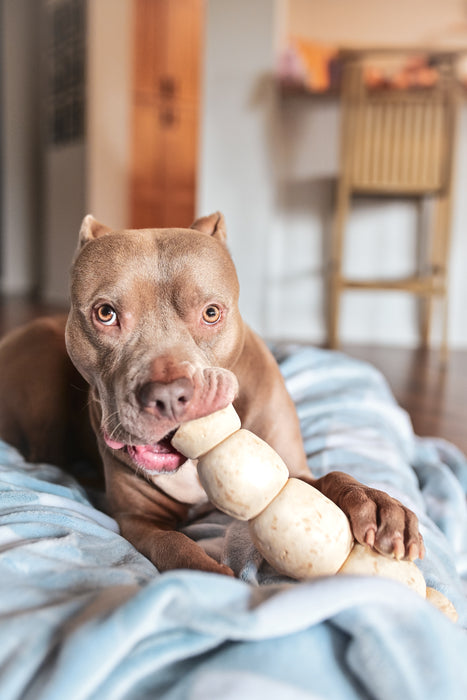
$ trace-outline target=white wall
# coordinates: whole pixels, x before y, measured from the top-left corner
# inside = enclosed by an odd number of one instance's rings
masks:
[[[218,208],[227,216],[230,244],[238,269],[242,290],[242,310],[248,320],[262,335],[322,342],[325,338],[324,312],[324,263],[332,216],[338,160],[338,134],[339,114],[337,100],[310,101],[305,99],[280,100],[266,77],[275,69],[277,22],[285,14],[282,2],[210,0],[207,5],[204,113],[202,132],[198,208],[202,213]],[[350,43],[394,40],[395,34],[405,41],[421,39],[461,16],[462,0],[449,0],[441,6],[434,0],[397,0],[390,6],[382,0],[357,0],[357,4],[339,0],[323,3],[295,0],[303,13],[288,21],[296,30],[311,27],[315,38]],[[410,203],[363,202],[354,210],[349,229],[352,247],[348,262],[353,274],[405,275],[415,267],[414,208]],[[399,293],[348,292],[344,298],[341,334],[345,341],[409,345],[417,343],[416,307],[413,298]],[[467,115],[464,110],[459,148],[458,195],[455,202],[450,289],[451,309],[449,325],[451,346],[467,347],[467,326],[463,318],[467,302],[467,278],[463,270],[467,254],[467,236],[463,233],[466,219],[467,163]]]
[[[287,33],[333,44],[386,44],[418,42],[466,38],[467,27],[461,23],[467,21],[465,0],[377,0],[326,0],[322,2],[315,0],[286,0],[287,25]]]
[[[200,214],[220,209],[225,215],[230,232],[229,245],[234,258],[238,263],[243,313],[253,326],[261,327],[266,311],[266,298],[265,293],[271,231],[278,223],[275,215],[273,154],[268,146],[271,133],[275,128],[274,120],[276,95],[271,79],[271,70],[275,56],[275,3],[270,0],[237,0],[209,0],[206,5],[206,44],[203,97],[197,208]]]

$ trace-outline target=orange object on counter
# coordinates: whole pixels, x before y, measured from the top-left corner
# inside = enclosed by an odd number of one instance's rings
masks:
[[[337,57],[337,48],[331,45],[324,44],[313,42],[295,36],[291,41],[292,45],[300,56],[305,70],[305,87],[314,92],[323,92],[328,91],[331,87],[331,75],[330,68],[331,62]]]

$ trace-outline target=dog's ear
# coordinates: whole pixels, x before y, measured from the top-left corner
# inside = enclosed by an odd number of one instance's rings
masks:
[[[92,215],[88,214],[83,220],[79,234],[79,249],[88,242],[95,239],[112,232],[112,229],[98,222]]]
[[[196,219],[190,228],[214,237],[218,239],[220,242],[225,243],[227,237],[225,221],[224,217],[221,212],[216,212],[210,215]]]

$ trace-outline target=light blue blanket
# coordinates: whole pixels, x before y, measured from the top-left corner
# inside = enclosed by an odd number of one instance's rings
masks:
[[[222,515],[195,523],[187,530],[209,550],[235,559],[243,581],[197,572],[178,571],[161,575],[119,535],[114,521],[92,507],[84,493],[71,478],[53,466],[25,464],[16,451],[0,442],[0,699],[5,700],[104,700],[157,698],[166,700],[346,698],[454,700],[467,698],[467,507],[467,461],[457,449],[445,442],[415,438],[407,416],[395,403],[381,375],[372,368],[337,353],[308,349],[289,351],[281,366],[299,413],[310,465],[316,476],[336,468],[350,472],[361,480],[389,491],[417,511],[427,548],[427,558],[420,564],[429,585],[443,591],[456,605],[460,618],[457,626],[403,585],[375,578],[332,577],[305,583],[286,583],[263,565],[242,532]]]

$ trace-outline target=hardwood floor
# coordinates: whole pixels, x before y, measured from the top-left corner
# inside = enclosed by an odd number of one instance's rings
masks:
[[[352,356],[372,363],[385,375],[398,402],[411,416],[415,431],[418,435],[441,437],[451,441],[467,454],[467,350],[451,351],[447,365],[443,368],[437,351],[371,346],[360,346],[348,345],[341,349]],[[65,308],[32,302],[19,298],[0,299],[0,334],[40,315],[55,313],[65,310]]]
[[[416,434],[423,436],[443,437],[455,444],[467,455],[467,350],[450,350],[447,364],[443,367],[437,350],[431,350],[379,347],[344,346],[342,350],[355,357],[370,362],[383,372],[399,404],[409,412]]]

